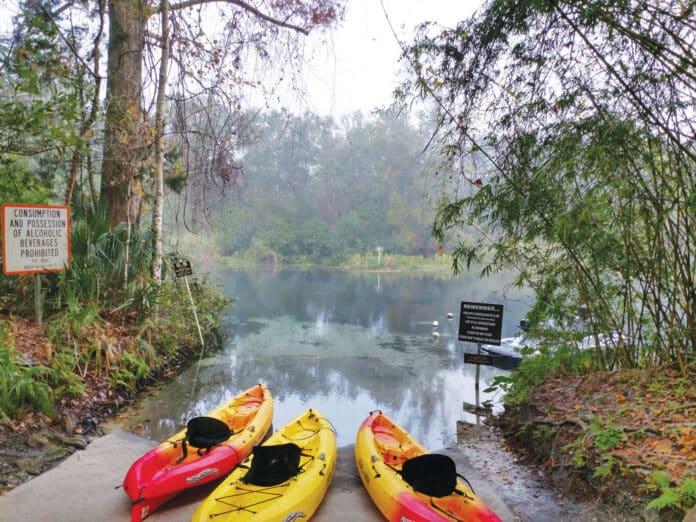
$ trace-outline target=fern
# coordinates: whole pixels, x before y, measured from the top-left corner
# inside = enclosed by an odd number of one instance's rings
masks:
[[[669,488],[664,490],[660,496],[653,500],[647,505],[647,509],[651,509],[662,510],[667,508],[672,509],[678,509],[679,507],[680,495],[675,489]]]
[[[680,512],[685,512],[696,504],[696,479],[692,476],[686,478],[679,487],[673,487],[668,477],[663,473],[659,471],[655,471],[650,477],[648,481],[648,487],[652,489],[656,489],[660,491],[660,496],[654,499],[647,505],[647,509],[663,510],[668,509]]]
[[[53,403],[53,391],[48,382],[52,376],[51,370],[45,367],[23,366],[16,365],[12,357],[11,351],[5,347],[0,347],[0,416],[3,420],[7,420],[26,408],[32,407],[50,417],[54,416]]]
[[[679,494],[681,495],[684,500],[684,507],[688,509],[696,505],[696,477],[687,477],[682,484],[678,489]]]

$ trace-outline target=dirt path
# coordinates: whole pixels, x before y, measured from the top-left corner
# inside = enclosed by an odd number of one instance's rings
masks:
[[[540,467],[528,464],[508,446],[500,430],[492,427],[477,429],[460,430],[459,442],[457,447],[473,466],[490,485],[514,514],[517,521],[524,522],[550,521],[557,522],[627,522],[636,520],[636,513],[626,514],[594,501],[584,501],[573,499],[555,488],[549,483]]]

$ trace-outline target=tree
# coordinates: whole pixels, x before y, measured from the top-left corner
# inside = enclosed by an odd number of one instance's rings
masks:
[[[108,2],[109,18],[109,28],[105,125],[100,196],[107,209],[112,227],[124,222],[139,222],[142,185],[139,169],[146,156],[146,132],[142,106],[143,90],[142,62],[145,45],[145,31],[150,10],[143,0],[112,0]]]
[[[226,80],[243,81],[235,72],[239,70],[245,55],[254,50],[264,57],[272,56],[267,49],[283,30],[303,36],[314,28],[331,25],[341,14],[340,4],[331,0],[309,0],[305,2],[272,2],[260,7],[238,0],[185,0],[168,5],[172,24],[171,44],[174,55],[179,50],[179,67],[185,81],[202,86],[207,75],[218,81]],[[106,127],[101,193],[109,208],[112,224],[126,221],[128,196],[133,190],[132,184],[139,182],[139,168],[145,153],[146,141],[144,137],[142,113],[143,87],[142,69],[144,48],[149,42],[146,35],[150,18],[161,10],[161,3],[153,7],[140,0],[111,0],[110,5],[110,23]],[[207,37],[205,19],[224,19],[223,33],[218,37]],[[136,221],[139,215],[137,194],[132,200],[136,203],[131,211]]]
[[[19,156],[34,158],[35,176],[50,185],[58,172],[63,173],[65,169],[64,158],[73,156],[85,148],[85,138],[94,120],[89,105],[93,90],[84,84],[85,64],[71,57],[70,47],[82,32],[82,28],[74,26],[71,33],[62,36],[48,14],[40,5],[27,5],[21,17],[25,21],[0,44],[0,69],[0,151],[3,161],[11,162]],[[66,202],[72,199],[72,190],[66,190]]]
[[[280,110],[248,118],[255,139],[247,143],[237,163],[242,166],[235,181],[233,196],[210,205],[210,213],[221,213],[228,226],[218,227],[216,244],[225,245],[227,253],[247,251],[251,245],[264,244],[282,257],[296,260],[348,256],[358,253],[372,252],[380,244],[393,253],[429,255],[437,250],[428,229],[432,216],[424,187],[428,178],[428,155],[422,153],[423,143],[428,139],[406,119],[389,116],[366,117],[356,114],[339,123],[307,113],[299,117]],[[267,252],[258,250],[264,258]]]
[[[477,226],[480,236],[459,238],[455,253],[455,270],[486,253],[488,271],[512,266],[519,271],[519,283],[532,285],[538,296],[532,316],[539,323],[551,315],[571,322],[580,307],[586,312],[588,331],[596,337],[613,333],[610,351],[598,350],[596,362],[603,367],[668,362],[679,365],[683,371],[696,350],[696,301],[693,251],[696,240],[692,195],[696,189],[696,129],[693,118],[696,101],[694,38],[694,2],[532,1],[493,0],[478,14],[453,28],[436,30],[425,24],[413,45],[404,54],[413,71],[402,92],[414,92],[435,103],[441,122],[439,137],[448,165],[460,168],[460,184],[441,201],[433,231],[443,241],[469,225]]]

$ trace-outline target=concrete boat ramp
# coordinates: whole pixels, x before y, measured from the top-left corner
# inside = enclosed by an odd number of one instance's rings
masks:
[[[131,463],[157,443],[123,430],[118,430],[92,441],[85,450],[79,450],[55,468],[21,485],[0,497],[0,522],[126,522],[130,520],[130,500],[121,487],[121,483]],[[335,475],[326,497],[313,519],[318,522],[368,522],[384,520],[363,487],[355,467],[353,446],[339,448]],[[152,522],[188,522],[197,506],[215,487],[215,482],[184,493],[149,516],[146,520]],[[465,456],[457,450],[444,451],[455,460],[459,472],[468,478],[477,494],[506,522],[517,520],[494,491],[469,464]]]

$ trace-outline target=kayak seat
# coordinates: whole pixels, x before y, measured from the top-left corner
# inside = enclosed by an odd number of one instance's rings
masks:
[[[234,413],[229,415],[227,419],[227,424],[234,429],[242,429],[248,425],[251,420],[256,414],[258,410],[258,405],[245,405],[238,408]]]
[[[220,420],[213,417],[202,416],[190,419],[187,424],[186,439],[190,445],[196,448],[208,449],[228,439],[232,434],[232,432],[227,424]]]
[[[274,486],[283,483],[300,472],[300,468],[299,464],[301,451],[300,447],[292,443],[276,445],[260,445],[253,448],[252,453],[253,457],[250,469],[241,480],[246,483],[261,486]]]
[[[183,461],[188,455],[187,443],[192,447],[198,449],[198,454],[202,455],[204,450],[209,451],[212,447],[221,443],[229,439],[233,432],[226,423],[214,417],[201,416],[192,418],[188,422],[185,436],[182,442],[182,455],[177,462]]]
[[[402,477],[414,490],[433,497],[442,497],[447,496],[455,492],[457,481],[457,476],[456,467],[454,461],[446,455],[429,453],[406,460],[402,467],[401,473]]]

